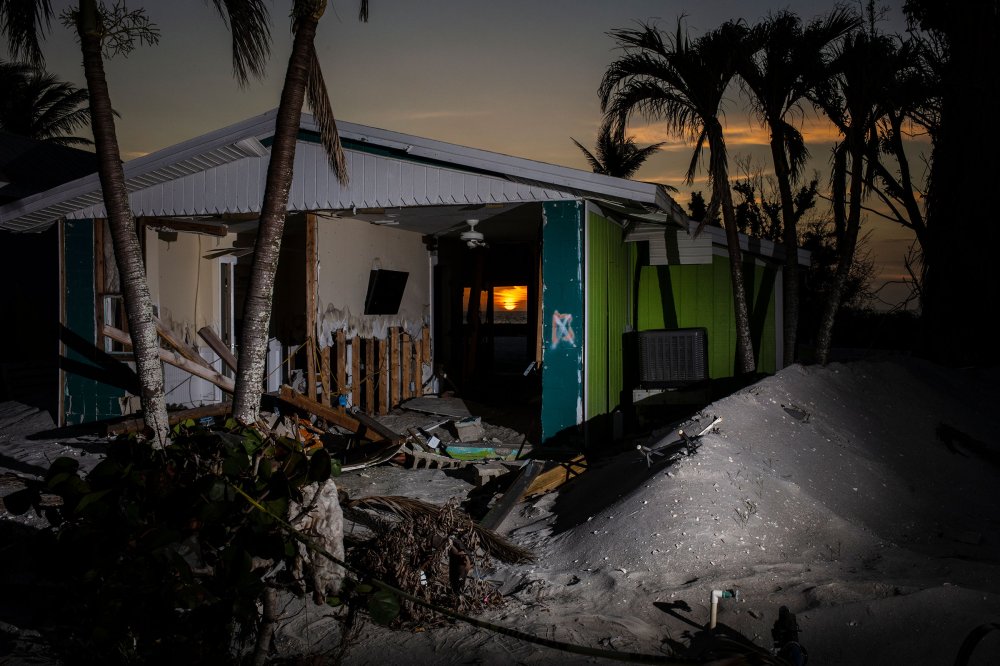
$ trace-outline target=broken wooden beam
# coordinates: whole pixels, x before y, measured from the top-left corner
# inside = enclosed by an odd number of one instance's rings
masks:
[[[141,220],[150,227],[156,229],[167,229],[172,231],[187,232],[223,237],[228,234],[228,225],[208,222],[199,222],[188,220],[181,220],[159,217],[145,217]]]
[[[189,345],[176,335],[173,331],[169,329],[160,321],[158,317],[153,317],[158,335],[171,347],[188,360],[205,368],[214,371],[209,362],[202,357]]]
[[[404,437],[397,433],[368,415],[356,408],[350,412],[350,415],[356,419],[372,431],[376,432],[384,438],[390,440],[402,439]]]
[[[234,381],[212,370],[191,361],[176,353],[160,348],[159,357],[161,361],[180,368],[217,386],[230,394],[234,392]],[[129,334],[106,324],[102,327],[102,334],[120,343],[131,346],[131,338]]]
[[[582,453],[568,461],[555,463],[555,466],[541,473],[526,490],[524,494],[525,497],[547,492],[558,488],[570,480],[586,471],[588,467],[586,459]]]
[[[479,523],[481,527],[497,532],[502,524],[513,508],[526,494],[543,469],[544,461],[532,459],[523,465],[518,475],[508,489],[487,513]]]
[[[401,440],[402,436],[362,414],[354,413],[349,414],[341,407],[328,407],[299,393],[289,386],[283,385],[279,392],[279,398],[289,404],[310,413],[331,423],[349,430],[374,442],[387,440],[394,441]]]
[[[225,365],[229,367],[232,371],[237,371],[237,359],[226,344],[222,341],[212,328],[206,326],[198,330],[198,334],[213,351],[218,355]]]
[[[207,417],[223,416],[232,413],[232,402],[227,402],[207,405],[168,413],[168,422],[171,427],[190,419],[196,420]],[[140,431],[146,426],[143,418],[133,418],[107,426],[106,431],[107,436],[113,436]]]

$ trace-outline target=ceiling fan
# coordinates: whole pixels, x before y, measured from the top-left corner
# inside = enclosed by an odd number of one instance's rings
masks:
[[[464,221],[470,228],[460,234],[460,239],[465,242],[470,249],[488,247],[482,232],[476,230],[476,226],[480,221],[477,219],[468,219]]]

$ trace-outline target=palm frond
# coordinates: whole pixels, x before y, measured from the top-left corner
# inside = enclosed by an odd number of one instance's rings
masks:
[[[53,13],[50,0],[0,0],[0,36],[6,37],[8,44],[8,50],[12,57],[23,60],[37,66],[44,65],[44,56],[40,47],[40,41],[50,26]]]
[[[356,499],[347,499],[342,502],[347,509],[365,509],[386,512],[405,520],[412,521],[422,516],[437,516],[441,511],[441,507],[432,503],[404,496],[372,496]],[[473,528],[485,551],[491,556],[503,562],[513,563],[533,561],[536,557],[532,552],[511,542],[492,531],[473,523]]]
[[[369,4],[368,0],[361,0],[359,3],[359,9],[358,20],[363,22],[367,22],[369,18]]]
[[[240,85],[246,85],[251,76],[259,79],[264,77],[266,63],[270,52],[271,41],[269,12],[263,0],[212,0],[214,6],[228,26],[232,36],[232,56],[234,73]]]
[[[809,152],[801,132],[795,127],[784,121],[776,121],[781,123],[779,127],[782,136],[784,140],[784,147],[788,157],[790,173],[792,182],[797,182],[801,175],[802,171],[809,156]]]
[[[347,185],[349,177],[345,155],[341,143],[334,115],[316,51],[314,45],[310,45],[310,57],[308,79],[306,92],[311,109],[320,131],[320,139],[328,158],[329,163],[341,185]]]
[[[0,88],[5,92],[0,104],[0,127],[9,132],[37,139],[69,145],[87,145],[91,143],[88,139],[66,135],[90,125],[90,115],[87,90],[63,81],[39,68],[21,63],[7,63],[0,61]]]
[[[595,173],[604,173],[604,165],[584,146],[574,138],[570,137],[573,142],[584,155],[587,161]]]
[[[685,175],[685,183],[691,186],[697,173],[705,143],[707,138],[707,131],[703,128],[697,138],[695,147],[692,153],[692,157]]]

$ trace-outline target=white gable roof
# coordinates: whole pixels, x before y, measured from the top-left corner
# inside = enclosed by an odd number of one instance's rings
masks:
[[[607,199],[655,212],[681,223],[687,216],[660,185],[626,180],[341,121],[337,126],[344,142],[350,183],[342,187],[331,171],[322,148],[313,141],[301,138],[297,147],[293,183],[287,208],[299,211],[462,204],[498,204],[578,198]],[[125,163],[124,168],[133,213],[140,216],[186,216],[259,212],[270,153],[265,145],[273,135],[275,110]],[[0,208],[0,227],[20,231],[40,230],[61,217],[80,219],[105,217],[97,173]],[[302,114],[302,130],[319,132],[311,115]]]

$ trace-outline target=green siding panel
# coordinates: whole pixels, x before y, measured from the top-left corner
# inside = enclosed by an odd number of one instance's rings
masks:
[[[543,333],[542,397],[541,418],[543,443],[583,422],[583,399],[582,386],[584,337],[583,262],[583,202],[579,201],[543,202],[542,263],[543,282],[542,299]]]
[[[632,274],[631,251],[625,242],[622,228],[599,214],[591,212],[588,216],[587,239],[588,272],[586,289],[587,305],[587,339],[586,416],[588,420],[605,415],[619,407],[623,388],[623,350],[622,337],[630,322],[630,278]]]
[[[64,392],[65,424],[73,425],[122,415],[119,398],[125,395],[125,390],[103,383],[86,374],[100,375],[105,369],[98,362],[102,354],[96,349],[95,282],[93,222],[89,220],[66,220],[64,230],[65,326],[68,330],[63,339],[73,341],[66,345],[65,360],[62,365],[65,371]]]
[[[638,330],[666,328],[704,327],[708,329],[709,373],[712,378],[730,377],[734,374],[735,361],[736,329],[728,257],[714,256],[712,264],[695,265],[645,266],[640,268],[637,322]],[[751,326],[758,372],[773,373],[777,367],[776,338],[775,286],[779,268],[775,265],[755,266],[751,260],[745,264],[744,273],[751,298]]]

